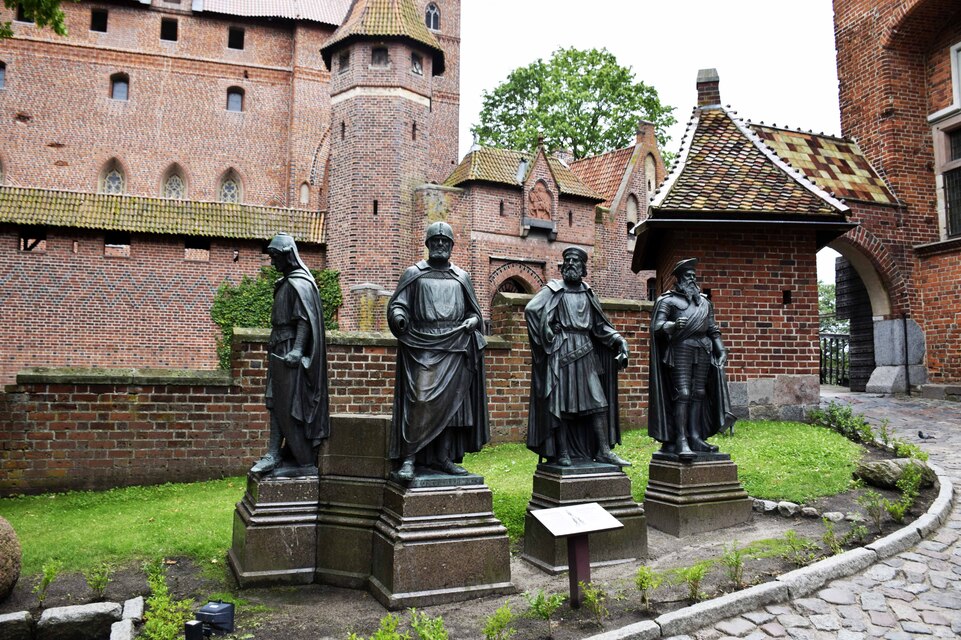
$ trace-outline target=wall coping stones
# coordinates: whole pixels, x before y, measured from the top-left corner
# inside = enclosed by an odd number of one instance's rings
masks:
[[[390,332],[362,332],[356,331],[346,332],[334,330],[328,330],[326,334],[327,345],[356,346],[372,346],[397,347],[397,340]],[[234,336],[236,340],[249,343],[266,343],[269,339],[270,330],[266,328],[250,328],[234,327]],[[489,349],[512,349],[512,343],[504,337],[498,336],[486,336]]]
[[[778,581],[772,581],[705,601],[660,616],[654,621],[660,626],[662,637],[685,634],[733,616],[748,612],[765,605],[786,600],[788,596],[788,586]]]
[[[190,386],[230,386],[231,382],[229,372],[218,370],[112,368],[104,369],[99,368],[55,367],[32,367],[20,371],[17,375],[17,384],[79,384],[102,385],[167,385]]]
[[[649,313],[653,310],[654,303],[649,301],[641,301],[629,299],[613,298],[600,298],[603,309],[606,311],[618,311],[622,310],[631,311],[645,311]],[[532,294],[514,293],[498,292],[494,298],[494,306],[501,304],[505,304],[509,306],[526,306],[533,296]]]

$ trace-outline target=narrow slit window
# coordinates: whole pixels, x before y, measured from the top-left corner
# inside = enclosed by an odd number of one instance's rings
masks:
[[[6,64],[0,60],[0,89],[3,89],[5,86],[5,82]]]
[[[411,53],[411,72],[418,75],[423,75],[423,56],[417,53]]]
[[[228,48],[238,50],[243,50],[245,42],[245,30],[240,27],[229,27],[228,32]]]
[[[412,140],[416,141],[417,137],[417,123],[413,121],[412,126]]]
[[[238,112],[242,112],[244,109],[244,91],[238,87],[232,87],[227,90],[227,102],[226,107],[227,111]]]
[[[129,77],[125,74],[115,74],[110,77],[111,83],[110,96],[112,100],[125,101],[129,100]]]
[[[376,216],[378,215],[378,200],[375,199],[373,202],[373,215]]]
[[[792,290],[782,290],[782,304],[786,306],[792,303]]]
[[[350,51],[344,51],[339,54],[338,59],[338,73],[344,73],[348,71],[350,67]]]
[[[162,18],[161,22],[160,39],[166,41],[178,41],[178,20],[171,18]]]

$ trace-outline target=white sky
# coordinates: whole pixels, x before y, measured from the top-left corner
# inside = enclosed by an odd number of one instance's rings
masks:
[[[696,99],[695,79],[700,68],[718,69],[722,104],[729,104],[744,118],[819,132],[840,134],[832,7],[831,0],[670,0],[666,1],[636,0],[462,0],[461,64],[460,156],[465,155],[472,142],[470,127],[478,122],[482,91],[495,89],[514,68],[526,66],[538,58],[548,59],[558,47],[607,48],[622,65],[632,67],[636,78],[657,88],[662,103],[676,107],[675,116],[680,122],[671,129],[668,149],[675,152]],[[819,257],[819,279],[833,281],[833,258]]]

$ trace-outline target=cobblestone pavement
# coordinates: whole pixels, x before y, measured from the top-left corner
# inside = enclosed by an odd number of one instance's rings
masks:
[[[956,500],[948,523],[912,548],[849,577],[831,582],[811,596],[780,605],[771,605],[718,623],[687,636],[674,636],[675,640],[690,638],[696,640],[793,638],[799,640],[884,638],[890,640],[921,638],[961,638],[961,513]],[[889,397],[822,389],[822,405],[830,401],[847,404],[876,424],[886,418],[900,439],[919,445],[930,454],[931,463],[942,467],[957,487],[961,485],[961,404],[910,397]],[[920,439],[919,430],[931,438]]]

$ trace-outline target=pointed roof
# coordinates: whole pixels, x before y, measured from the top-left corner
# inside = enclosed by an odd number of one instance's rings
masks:
[[[455,186],[474,181],[487,182],[517,186],[526,182],[534,163],[532,157],[537,155],[507,149],[478,147],[467,154],[461,162],[444,182],[444,186]],[[581,181],[579,177],[559,159],[545,154],[542,149],[537,152],[543,154],[549,169],[562,195],[581,197],[599,201],[604,200],[604,196],[600,194]]]
[[[602,205],[606,207],[610,206],[620,186],[629,162],[635,150],[635,144],[625,148],[577,160],[571,164],[570,169],[578,178],[592,189],[606,198]]]
[[[835,218],[848,212],[849,208],[839,199],[807,178],[805,174],[792,167],[770,147],[748,126],[721,105],[695,108],[675,166],[652,200],[652,217],[664,217],[672,213],[749,214],[781,218],[785,216],[825,216]]]
[[[330,68],[333,49],[337,46],[354,40],[375,38],[400,39],[409,39],[419,43],[432,50],[434,60],[433,71],[435,76],[444,72],[444,52],[435,36],[427,27],[424,19],[412,0],[353,0],[351,5],[343,22],[321,49],[322,55],[326,64]]]

